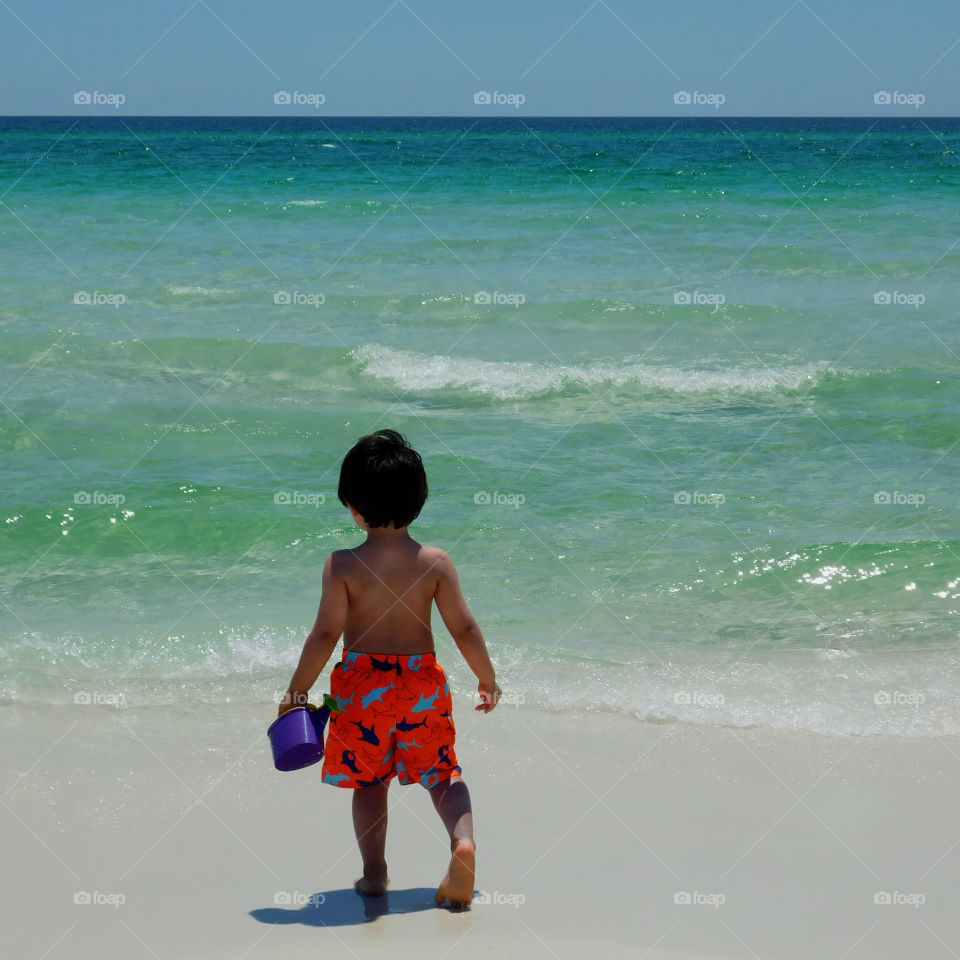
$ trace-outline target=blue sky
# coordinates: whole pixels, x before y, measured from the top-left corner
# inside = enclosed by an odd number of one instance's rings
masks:
[[[627,0],[488,0],[352,0],[348,3],[246,0],[168,0],[159,3],[106,0],[94,6],[67,0],[0,0],[0,114],[335,115],[743,115],[943,116],[960,114],[960,4],[939,0],[923,2],[792,0],[690,0],[656,5]],[[290,103],[274,103],[277,93],[290,93]],[[89,93],[90,103],[74,103],[77,93]],[[490,103],[474,102],[477,93],[490,93]],[[889,94],[889,103],[874,102],[880,92]]]

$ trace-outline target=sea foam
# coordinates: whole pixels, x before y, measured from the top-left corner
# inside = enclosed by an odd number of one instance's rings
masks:
[[[527,361],[493,361],[439,354],[433,355],[394,349],[378,344],[366,344],[354,350],[352,356],[362,364],[365,374],[389,381],[402,390],[423,392],[457,389],[502,400],[518,399],[563,390],[568,387],[630,386],[679,394],[734,393],[745,394],[796,390],[815,384],[826,374],[829,365],[823,362],[769,367],[713,369],[661,366],[633,358],[577,364]]]

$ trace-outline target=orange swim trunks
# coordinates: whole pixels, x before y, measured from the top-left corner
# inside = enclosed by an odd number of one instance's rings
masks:
[[[461,773],[454,750],[455,731],[448,680],[433,653],[400,656],[345,652],[331,673],[331,693],[341,709],[331,714],[325,746],[322,781],[336,786],[356,788],[386,782],[396,776],[401,784],[419,783],[428,788]]]

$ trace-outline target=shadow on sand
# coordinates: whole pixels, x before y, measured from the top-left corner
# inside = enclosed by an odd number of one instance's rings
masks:
[[[385,914],[404,914],[439,909],[461,912],[447,905],[443,908],[437,906],[434,899],[436,888],[417,887],[405,889],[390,890],[381,897],[363,897],[352,888],[348,888],[316,893],[301,900],[291,901],[291,906],[280,905],[255,909],[248,914],[259,922],[269,924],[301,924],[309,926],[330,927],[353,925],[370,922]]]

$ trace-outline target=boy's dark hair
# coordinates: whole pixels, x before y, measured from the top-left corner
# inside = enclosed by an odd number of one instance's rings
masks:
[[[407,526],[418,516],[428,495],[426,476],[420,456],[396,430],[384,429],[362,437],[347,454],[342,464],[337,495],[343,504],[355,508],[371,528],[388,526],[391,522],[398,528]]]

